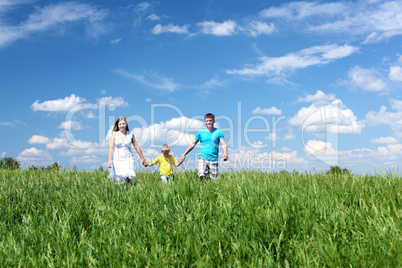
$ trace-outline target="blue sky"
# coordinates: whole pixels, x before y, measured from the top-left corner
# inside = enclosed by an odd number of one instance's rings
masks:
[[[0,0],[0,86],[2,94],[0,110],[0,154],[18,159],[23,166],[38,165],[45,166],[57,161],[63,166],[91,169],[107,163],[108,131],[118,116],[126,116],[148,161],[157,156],[163,143],[169,143],[173,154],[179,158],[199,128],[203,127],[203,115],[210,112],[216,115],[217,126],[223,130],[229,146],[229,162],[220,164],[222,169],[300,170],[298,171],[328,169],[330,165],[338,165],[359,173],[366,173],[398,167],[402,156],[402,100],[399,92],[402,88],[402,3],[398,1],[256,1],[153,1],[62,1]],[[191,152],[182,168],[193,168],[199,148]]]

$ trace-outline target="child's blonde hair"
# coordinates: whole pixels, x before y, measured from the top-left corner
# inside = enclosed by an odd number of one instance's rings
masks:
[[[170,148],[168,144],[163,144],[161,148],[162,152],[170,151]]]

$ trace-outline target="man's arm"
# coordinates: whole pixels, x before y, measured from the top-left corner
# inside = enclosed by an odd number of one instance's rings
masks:
[[[224,152],[223,156],[223,160],[226,161],[228,160],[228,152],[227,145],[224,139],[220,139],[220,141],[222,144],[222,148]]]
[[[179,165],[183,163],[185,161],[185,157],[195,146],[197,142],[196,140],[193,140],[191,144],[190,143],[186,150],[183,154],[179,162]]]

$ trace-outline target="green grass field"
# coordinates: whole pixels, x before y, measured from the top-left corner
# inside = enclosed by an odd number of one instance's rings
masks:
[[[222,173],[217,181],[200,184],[195,171],[177,173],[175,183],[163,185],[157,173],[137,173],[137,185],[118,186],[108,179],[106,172],[86,172],[7,170],[0,170],[0,266],[74,267],[78,266],[151,267],[171,266],[268,267],[293,267],[298,266],[321,267],[402,267],[402,180],[393,171],[383,175],[333,175],[302,173],[265,173],[254,171]]]

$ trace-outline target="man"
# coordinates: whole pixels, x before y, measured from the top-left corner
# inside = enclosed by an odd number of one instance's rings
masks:
[[[216,179],[218,174],[218,163],[219,147],[219,143],[222,143],[222,148],[224,152],[223,156],[223,160],[227,162],[228,156],[227,145],[225,141],[224,136],[221,130],[214,128],[215,118],[214,114],[208,113],[204,117],[206,128],[199,130],[195,138],[185,151],[179,162],[181,164],[185,161],[185,157],[195,146],[199,141],[201,144],[200,152],[198,160],[198,174],[200,182],[201,182],[209,175],[211,178]]]

